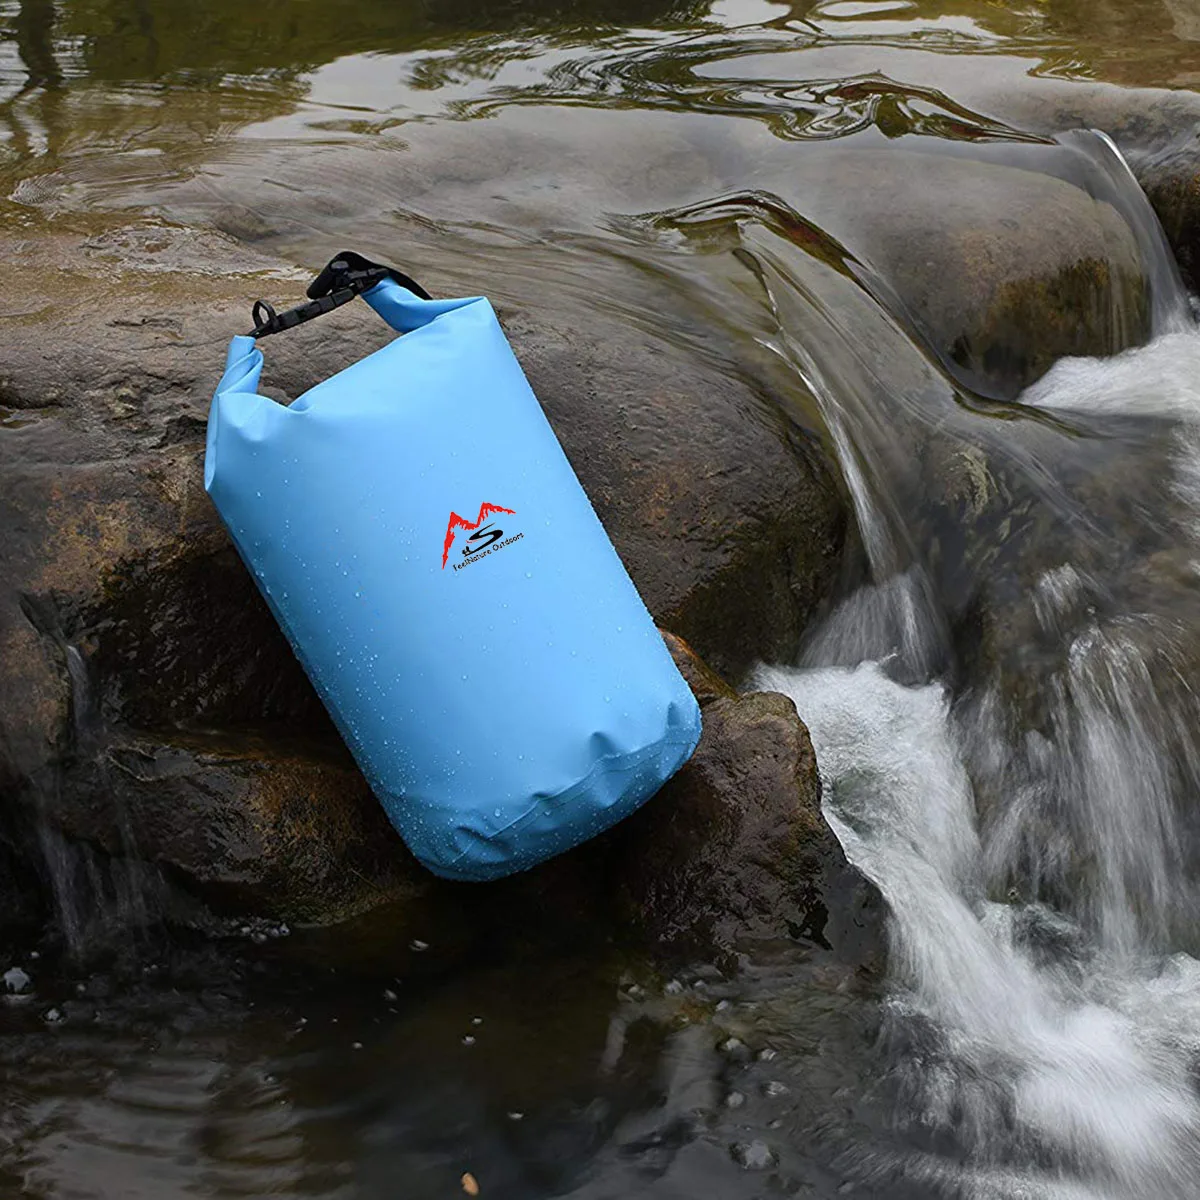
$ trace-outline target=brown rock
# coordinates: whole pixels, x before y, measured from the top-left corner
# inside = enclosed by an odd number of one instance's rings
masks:
[[[318,765],[321,753],[292,747],[337,745],[331,725],[220,525],[201,485],[205,416],[229,334],[244,330],[253,298],[302,293],[297,273],[216,236],[147,223],[79,238],[0,239],[0,258],[19,259],[30,286],[0,348],[0,647],[0,788],[37,794],[43,815],[72,835],[120,851],[125,808],[140,851],[209,895],[256,911],[317,921],[336,920],[423,882],[351,768]],[[651,608],[689,635],[724,669],[740,673],[760,654],[790,654],[833,574],[844,529],[844,512],[830,473],[813,447],[778,418],[731,364],[699,366],[682,351],[597,317],[587,338],[565,325],[548,298],[546,321],[515,315],[513,340],[584,482]],[[267,345],[269,392],[293,397],[392,336],[357,304]],[[249,728],[265,739],[251,747],[242,738]],[[213,733],[203,744],[191,740],[197,728]]]
[[[90,842],[115,855],[131,853],[170,869],[220,906],[296,923],[340,921],[389,901],[419,902],[435,881],[417,865],[392,828],[348,755],[336,743],[322,750],[272,737],[173,734],[170,741],[145,736],[113,738],[98,754],[66,772],[54,809],[58,827],[69,836]]]
[[[668,954],[729,953],[763,944],[800,941],[835,950],[846,958],[863,963],[877,958],[880,907],[876,891],[850,865],[820,810],[820,781],[809,735],[790,698],[774,693],[731,694],[682,641],[668,635],[668,644],[702,704],[704,732],[694,758],[621,830],[615,877],[633,922]]]
[[[1150,331],[1150,291],[1137,238],[1119,210],[1085,191],[1087,164],[1071,146],[973,147],[970,157],[890,148],[886,153],[850,150],[828,155],[797,175],[795,206],[851,257],[850,269],[897,319],[928,345],[951,375],[983,397],[1011,400],[1062,356],[1111,354],[1146,341]]]

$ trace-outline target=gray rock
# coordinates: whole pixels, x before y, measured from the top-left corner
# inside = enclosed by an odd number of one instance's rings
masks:
[[[1088,161],[1075,148],[1059,145],[972,148],[970,155],[948,155],[931,138],[917,150],[834,151],[798,169],[792,205],[834,242],[825,252],[846,254],[847,266],[901,323],[927,344],[952,377],[989,399],[1012,399],[1064,355],[1108,355],[1144,342],[1150,331],[1150,300],[1146,273],[1135,234],[1117,209],[1089,193]]]

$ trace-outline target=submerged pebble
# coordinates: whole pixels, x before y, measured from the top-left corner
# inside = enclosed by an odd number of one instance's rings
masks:
[[[739,1038],[731,1036],[720,1043],[719,1048],[721,1052],[736,1061],[745,1062],[750,1059],[750,1050]]]
[[[30,989],[32,981],[29,975],[20,967],[12,967],[3,974],[3,982],[8,993],[18,995],[25,993]]]
[[[764,1141],[756,1139],[748,1143],[737,1143],[731,1149],[732,1156],[736,1162],[746,1170],[764,1170],[774,1165],[777,1160],[774,1152]]]

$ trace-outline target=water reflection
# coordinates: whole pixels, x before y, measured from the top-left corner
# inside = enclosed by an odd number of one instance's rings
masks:
[[[27,78],[22,91],[38,88],[58,88],[62,82],[62,74],[55,56],[54,42],[55,8],[52,0],[20,0],[18,13],[11,23],[18,53],[26,69]]]
[[[417,48],[453,47],[484,35],[505,34],[565,36],[570,32],[645,25],[684,26],[700,18],[707,7],[703,0],[523,0],[403,0],[364,0],[319,4],[296,3],[291,0],[264,0],[251,6],[234,0],[219,0],[201,5],[180,4],[174,0],[98,0],[63,4],[62,33],[79,40],[78,68],[94,79],[129,81],[137,80],[216,81],[228,76],[296,75],[342,56],[359,53],[404,53]]]
[[[767,1138],[788,1172],[833,1194],[831,1159],[845,1144],[820,1128],[835,1091],[851,1084],[869,1029],[830,979],[766,974],[752,990],[735,989],[711,967],[673,980],[633,980],[612,957],[537,959],[478,969],[455,981],[427,984],[390,977],[296,971],[277,961],[270,968],[221,950],[176,947],[126,973],[57,979],[51,969],[31,962],[35,992],[21,1003],[0,1006],[0,1189],[40,1196],[97,1195],[151,1200],[168,1195],[429,1198],[461,1195],[460,1177],[469,1170],[489,1198],[520,1200],[548,1197],[719,1196],[724,1200],[755,1197],[758,1180],[735,1163],[729,1140]],[[785,1035],[780,1018],[806,1013],[821,1037]]]
[[[769,0],[606,0],[578,0],[565,6],[519,0],[507,3],[302,4],[281,0],[258,4],[183,5],[169,0],[106,0],[89,3],[23,0],[3,14],[11,50],[6,60],[0,42],[0,106],[9,134],[0,180],[16,201],[36,211],[96,207],[91,197],[72,195],[76,178],[104,182],[102,203],[157,203],[138,194],[140,182],[199,176],[215,150],[240,140],[295,140],[406,151],[418,125],[445,124],[534,106],[538,129],[553,129],[563,107],[666,112],[739,121],[758,120],[783,139],[826,140],[873,131],[894,139],[918,133],[965,140],[1021,136],[1021,122],[1008,120],[1009,98],[1030,90],[1030,76],[1069,76],[1159,83],[1200,78],[1200,52],[1175,4],[1056,3],[1037,9],[967,0],[916,0],[910,3],[774,3]],[[695,121],[685,137],[707,155],[714,125]],[[685,181],[674,196],[657,196],[648,207],[696,202]],[[659,170],[661,143],[633,163],[640,172]],[[739,177],[729,172],[723,185],[744,187],[751,154]],[[619,135],[635,153],[642,138]]]

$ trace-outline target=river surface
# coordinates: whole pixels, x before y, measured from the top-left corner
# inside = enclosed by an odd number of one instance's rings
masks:
[[[876,881],[891,910],[888,978],[857,983],[804,946],[728,977],[710,963],[661,977],[609,939],[555,955],[504,942],[453,975],[389,973],[385,954],[348,963],[303,932],[248,925],[213,943],[163,931],[157,875],[137,863],[111,868],[46,836],[61,929],[41,942],[2,948],[13,994],[0,1004],[0,1196],[59,1198],[263,1197],[546,1197],[746,1200],[767,1196],[1027,1200],[1186,1200],[1200,1196],[1200,899],[1188,870],[1200,822],[1200,334],[1153,215],[1111,141],[1086,131],[1049,143],[1035,117],[1083,86],[1200,88],[1200,9],[1190,0],[717,0],[441,0],[210,0],[1,0],[0,214],[29,235],[111,228],[135,214],[201,227],[312,268],[345,244],[397,263],[439,294],[486,292],[510,307],[550,289],[584,315],[594,304],[704,356],[718,338],[836,455],[861,533],[863,568],[793,664],[764,664],[754,682],[792,695],[819,752],[828,817],[851,858]],[[1150,343],[1111,361],[1062,361],[1010,406],[989,405],[914,337],[884,279],[848,268],[848,244],[869,234],[820,182],[881,146],[911,160],[911,173],[1012,164],[1085,186],[1134,228],[1152,303]],[[966,464],[958,484],[928,478],[932,462]]]

